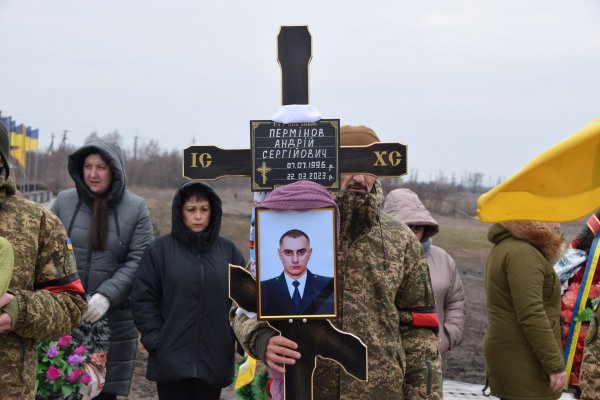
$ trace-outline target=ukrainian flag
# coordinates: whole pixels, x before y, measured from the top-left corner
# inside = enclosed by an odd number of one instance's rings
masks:
[[[28,127],[26,131],[26,134],[24,146],[26,151],[37,151],[38,149],[38,142],[39,130],[37,129],[31,129]]]
[[[11,131],[11,138],[10,142],[11,148],[10,153],[13,158],[18,162],[21,167],[26,167],[26,153],[24,145],[25,143],[26,131],[27,129],[25,125],[21,124],[19,126],[15,127],[14,131]]]
[[[481,222],[500,222],[514,220],[529,220],[551,222],[566,222],[576,220],[590,214],[600,207],[600,117],[577,132],[539,155],[513,176],[479,197],[477,214]]]

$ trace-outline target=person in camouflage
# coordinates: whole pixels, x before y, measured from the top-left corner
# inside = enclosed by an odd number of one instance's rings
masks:
[[[434,297],[428,268],[421,245],[408,227],[379,210],[383,197],[380,183],[372,176],[342,174],[341,191],[333,194],[340,212],[340,227],[337,277],[339,293],[339,317],[331,322],[340,330],[354,334],[368,346],[368,381],[359,381],[342,372],[339,366],[330,360],[320,359],[313,375],[313,399],[442,399],[441,360],[437,349],[439,324],[435,310]],[[255,358],[259,358],[275,371],[285,372],[285,365],[292,365],[301,355],[302,349],[294,342],[281,336],[266,322],[260,321],[234,307],[230,313],[230,321],[235,333],[246,352]],[[341,145],[367,145],[379,140],[371,128],[361,126],[343,126],[341,130]]]
[[[584,352],[580,372],[580,388],[582,392],[580,398],[582,400],[600,400],[600,340],[598,336],[598,323],[600,320],[600,306],[596,305],[595,310],[594,317],[591,322],[586,339]]]
[[[56,216],[36,203],[15,196],[15,179],[9,175],[9,168],[6,158],[8,151],[8,133],[0,123],[0,170],[4,173],[0,178],[0,235],[11,242],[14,252],[14,269],[8,292],[0,296],[0,399],[33,399],[35,395],[35,380],[37,361],[36,338],[54,338],[68,334],[79,325],[86,306],[83,296],[83,288],[78,276],[73,254],[64,228]]]

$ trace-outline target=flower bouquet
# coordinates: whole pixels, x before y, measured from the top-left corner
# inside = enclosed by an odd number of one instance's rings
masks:
[[[57,340],[43,340],[38,344],[39,356],[36,379],[36,398],[43,399],[78,399],[82,397],[79,393],[79,389],[90,382],[92,378],[85,371],[84,364],[87,359],[88,350],[84,344],[78,344],[73,341],[71,336],[64,336]]]
[[[584,257],[583,262],[572,262],[574,267],[564,285],[566,289],[561,297],[562,343],[565,353],[565,364],[567,368],[569,386],[579,387],[579,375],[586,336],[589,327],[589,323],[593,316],[592,302],[600,296],[600,269],[590,261],[600,249],[594,239],[600,231],[600,210],[587,221],[586,226],[570,244],[565,255],[578,251],[582,253]],[[563,278],[559,272],[562,283]]]
[[[64,336],[56,340],[47,339],[38,341],[38,363],[36,377],[36,399],[66,399],[70,400],[81,399],[89,399],[99,394],[102,387],[94,394],[93,387],[96,382],[105,375],[104,366],[106,362],[106,353],[108,349],[109,331],[106,318],[103,318],[95,323],[84,322],[70,335]]]

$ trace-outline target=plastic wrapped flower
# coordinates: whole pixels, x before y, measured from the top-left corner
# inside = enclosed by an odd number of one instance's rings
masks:
[[[85,346],[80,349],[73,340],[71,336],[64,336],[56,340],[43,340],[38,343],[38,362],[36,378],[36,399],[54,399],[58,398],[70,400],[80,399],[79,389],[85,384],[81,382],[81,377],[85,372],[84,365],[87,357]],[[83,349],[83,354],[75,354],[76,349],[79,353]]]
[[[36,377],[36,400],[49,399],[80,400],[86,392],[87,393],[94,383],[92,374],[85,372],[91,362],[90,353],[101,351],[107,352],[110,334],[106,317],[94,323],[84,322],[70,335],[66,335],[54,340],[39,340],[38,345],[38,361]]]

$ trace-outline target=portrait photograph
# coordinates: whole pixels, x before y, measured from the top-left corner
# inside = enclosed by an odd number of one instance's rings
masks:
[[[255,234],[257,279],[258,283],[258,319],[317,318],[335,318],[337,313],[336,269],[337,253],[336,220],[335,208],[329,207],[302,211],[261,209],[256,209]]]

